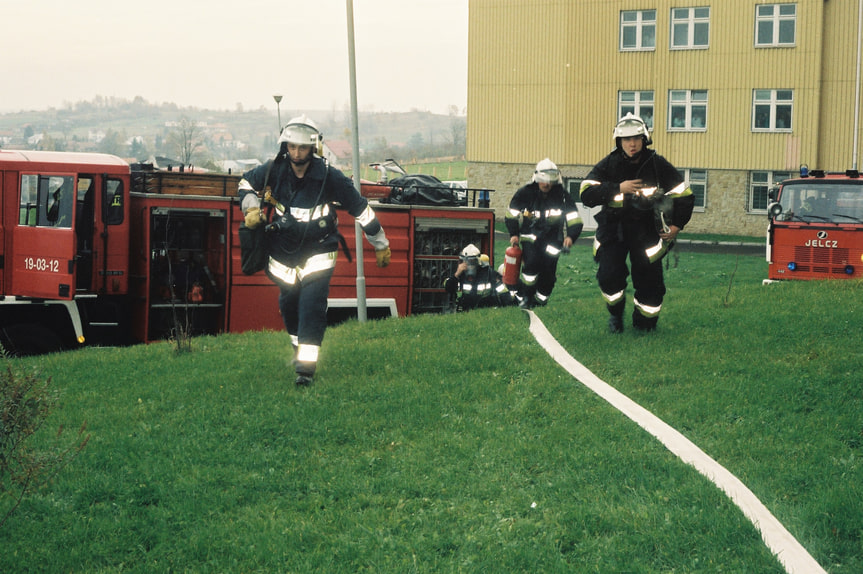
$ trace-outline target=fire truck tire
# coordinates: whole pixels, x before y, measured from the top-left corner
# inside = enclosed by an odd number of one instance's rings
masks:
[[[36,324],[20,324],[2,328],[0,332],[0,343],[7,355],[20,357],[46,354],[62,350],[63,346],[59,337],[52,331],[46,327]]]

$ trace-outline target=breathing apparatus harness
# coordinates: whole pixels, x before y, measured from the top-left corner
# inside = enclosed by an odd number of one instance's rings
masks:
[[[266,226],[266,233],[289,233],[294,231],[299,222],[290,212],[290,206],[296,193],[291,182],[293,174],[289,173],[285,180],[288,187],[287,208],[281,203],[276,200],[270,192],[265,193],[263,200],[269,204],[270,209],[274,209],[282,214],[278,219]],[[295,249],[285,251],[291,255],[297,253],[305,244],[308,238],[322,241],[331,235],[336,234],[348,261],[352,263],[352,256],[347,246],[346,240],[338,230],[337,219],[334,208],[331,212],[321,217],[318,224],[321,236],[312,238],[308,237],[309,231],[312,226],[311,220],[304,225],[302,233]],[[320,205],[326,184],[329,168],[326,158],[320,158],[323,162],[324,174],[321,185],[314,203],[310,209],[311,213]],[[268,181],[270,170],[275,163],[283,164],[288,159],[287,142],[282,142],[279,152],[272,162],[267,174]],[[289,163],[287,169],[291,169]]]

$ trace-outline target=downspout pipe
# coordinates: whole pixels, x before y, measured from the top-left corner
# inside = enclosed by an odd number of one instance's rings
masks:
[[[855,87],[855,98],[853,128],[853,150],[852,169],[856,171],[858,166],[859,125],[860,99],[861,77],[861,45],[863,37],[863,0],[858,0],[858,23],[857,46],[856,76]]]

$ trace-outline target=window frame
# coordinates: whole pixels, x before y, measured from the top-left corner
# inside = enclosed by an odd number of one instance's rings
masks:
[[[769,201],[768,195],[771,189],[778,186],[780,182],[793,177],[792,172],[784,171],[758,170],[754,170],[749,173],[749,178],[746,201],[746,212],[753,214],[766,214]],[[757,195],[760,200],[762,193],[763,197],[764,208],[753,206]],[[755,181],[756,175],[765,175],[765,181]]]
[[[647,126],[649,131],[653,131],[654,127],[655,110],[656,102],[654,90],[618,90],[618,113],[616,121],[625,116],[624,107],[632,109],[632,113],[642,118]],[[650,107],[650,115],[646,119],[641,109]],[[624,94],[632,94],[632,101],[624,101]]]
[[[673,51],[680,50],[695,50],[708,49],[710,44],[710,6],[697,6],[695,7],[672,7],[670,10],[669,49]],[[696,30],[698,25],[707,25],[707,38],[705,44],[696,44]],[[675,26],[686,25],[686,44],[675,44],[676,37]],[[685,18],[679,18],[675,16],[675,12],[681,12],[685,10],[687,14]],[[698,11],[707,10],[707,16],[699,16]]]
[[[691,189],[695,197],[695,204],[694,211],[699,212],[705,212],[708,204],[707,198],[708,182],[708,170],[704,168],[685,168],[677,170],[684,179],[685,185]],[[700,204],[698,196],[695,192],[694,186],[701,189],[701,199]],[[693,178],[694,173],[697,177]]]
[[[649,10],[621,10],[619,18],[619,51],[624,52],[633,52],[656,51],[657,28],[656,9]],[[635,41],[633,46],[624,46],[625,34],[625,29],[634,28],[635,32]],[[645,45],[644,41],[645,35],[645,30],[652,27],[653,34],[653,41],[652,45]],[[625,20],[625,15],[634,15],[637,17],[634,21],[629,20]],[[652,14],[652,19],[644,19],[647,14]]]
[[[758,4],[755,5],[754,30],[754,44],[755,48],[765,48],[792,47],[796,46],[797,30],[797,3],[788,3]],[[759,33],[762,24],[770,24],[771,38],[769,42],[761,42]],[[786,24],[791,23],[791,29],[793,37],[791,41],[782,42],[781,37],[783,30],[783,24]],[[792,14],[787,13],[783,14],[783,8],[788,9],[789,7],[794,10]],[[762,15],[763,11],[769,7],[773,13],[767,15]]]
[[[790,89],[753,89],[752,95],[751,122],[751,131],[755,133],[792,133],[794,120],[794,90]],[[757,109],[760,107],[768,107],[769,118],[767,127],[759,127],[756,122],[761,112]],[[779,120],[779,111],[784,108],[788,108],[787,116],[788,118],[789,127],[778,127],[777,124]],[[758,99],[759,94],[762,94],[769,91],[769,99]],[[787,99],[778,97],[785,92],[790,93],[790,98]]]
[[[670,89],[668,93],[667,124],[667,131],[672,132],[690,132],[697,133],[706,132],[708,127],[709,97],[708,89]],[[699,126],[693,125],[693,108],[704,106],[704,126]],[[673,108],[684,107],[684,126],[674,126],[673,123],[676,115],[673,111]],[[675,99],[675,94],[681,94],[685,94],[685,100]],[[693,94],[700,94],[704,94],[703,100],[693,98]]]
[[[20,193],[18,199],[18,226],[36,227],[73,230],[73,224],[75,211],[76,195],[75,191],[76,179],[72,174],[41,172],[25,172],[20,174]]]

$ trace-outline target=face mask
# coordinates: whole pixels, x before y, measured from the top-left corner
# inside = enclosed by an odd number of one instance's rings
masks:
[[[478,265],[478,257],[468,257],[464,260],[467,266],[466,273],[467,277],[475,277],[477,273]]]

